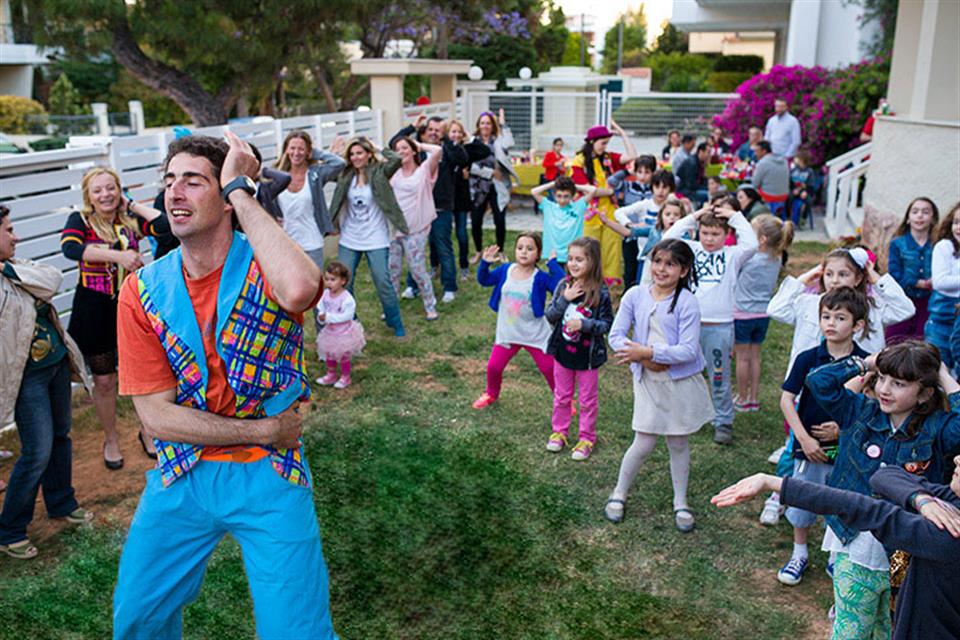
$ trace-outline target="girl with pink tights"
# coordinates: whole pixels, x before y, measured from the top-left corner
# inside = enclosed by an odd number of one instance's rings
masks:
[[[552,329],[544,316],[547,291],[553,291],[565,273],[553,257],[548,262],[549,273],[540,270],[537,265],[541,257],[542,241],[539,233],[524,233],[517,237],[514,263],[506,263],[492,270],[491,266],[500,250],[496,245],[488,247],[483,253],[477,276],[479,284],[494,288],[488,305],[497,313],[496,337],[487,366],[487,389],[473,404],[474,409],[482,409],[497,401],[501,392],[503,370],[522,347],[531,355],[552,391],[554,387],[553,373],[554,359],[545,353]]]

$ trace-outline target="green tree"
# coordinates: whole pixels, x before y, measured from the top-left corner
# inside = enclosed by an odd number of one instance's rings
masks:
[[[684,53],[688,52],[688,34],[680,31],[671,23],[665,22],[661,32],[656,39],[652,51],[660,53]]]
[[[579,32],[569,32],[561,59],[561,65],[566,66],[579,66],[581,63],[580,58],[581,36]],[[584,66],[592,66],[590,60],[590,55],[588,51],[585,54]]]
[[[250,96],[272,91],[282,77],[282,71],[303,42],[334,34],[327,26],[340,23],[350,5],[346,0],[302,0],[294,4],[283,0],[261,0],[255,3],[212,0],[202,3],[111,0],[20,0],[26,7],[38,43],[61,47],[69,53],[110,50],[117,61],[146,86],[173,100],[200,126],[223,123],[241,96]]]
[[[876,23],[879,28],[873,39],[868,46],[868,52],[875,56],[879,55],[889,57],[892,53],[898,9],[899,0],[842,0],[844,4],[850,4],[862,7],[864,11],[862,18],[864,23]]]
[[[83,113],[84,110],[79,93],[74,87],[66,73],[62,73],[51,87],[48,98],[48,109],[51,114],[62,115],[77,115]]]
[[[551,0],[548,0],[544,8],[549,18],[549,23],[540,25],[533,39],[537,51],[539,67],[542,69],[561,64],[564,52],[569,35],[569,31],[565,25],[565,17],[562,9]]]
[[[620,15],[617,21],[607,32],[604,39],[603,60],[601,69],[603,73],[615,73],[617,69],[620,25],[622,25],[623,33],[623,53],[641,51],[646,47],[647,21],[645,13],[645,6],[641,3],[635,11],[628,10]]]

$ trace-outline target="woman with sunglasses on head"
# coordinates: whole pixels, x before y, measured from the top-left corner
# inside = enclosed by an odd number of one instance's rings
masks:
[[[471,263],[475,264],[479,261],[483,247],[483,219],[488,208],[492,211],[495,225],[496,243],[499,249],[499,260],[504,261],[503,250],[506,232],[506,210],[509,203],[513,180],[520,181],[513,168],[508,151],[514,143],[513,136],[505,121],[504,111],[501,107],[498,119],[492,112],[484,112],[479,115],[474,136],[491,150],[491,155],[472,164],[470,170],[470,188],[472,204],[471,222],[473,239],[477,252],[471,259]]]
[[[365,137],[359,137],[347,142],[344,156],[347,164],[339,175],[330,208],[334,228],[340,232],[338,258],[354,275],[361,259],[365,255],[382,307],[385,321],[399,339],[406,335],[400,312],[399,299],[390,278],[389,267],[389,248],[392,238],[398,233],[405,235],[409,233],[408,224],[395,196],[389,180],[401,167],[401,158],[391,150],[383,149],[381,160],[373,143]],[[356,278],[352,277],[347,288],[352,295]]]

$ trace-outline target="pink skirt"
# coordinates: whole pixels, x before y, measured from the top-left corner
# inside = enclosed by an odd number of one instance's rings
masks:
[[[317,337],[317,347],[318,355],[323,359],[330,359],[337,360],[360,353],[366,344],[362,325],[356,319],[343,323],[337,323],[333,325],[325,325]]]

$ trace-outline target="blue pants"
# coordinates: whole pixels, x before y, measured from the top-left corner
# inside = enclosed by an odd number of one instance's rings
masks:
[[[732,430],[734,418],[731,384],[731,355],[734,343],[734,322],[701,326],[700,342],[702,351],[707,364],[708,380],[715,412],[714,428],[728,431]]]
[[[14,413],[21,445],[21,454],[11,473],[0,516],[0,544],[10,544],[27,539],[27,527],[32,520],[38,491],[42,487],[45,504],[49,517],[62,517],[68,515],[78,507],[71,481],[72,455],[72,443],[69,436],[71,425],[71,371],[68,357],[64,357],[58,364],[24,372],[17,399]]]
[[[459,264],[460,269],[467,269],[469,265],[469,243],[467,225],[468,217],[469,213],[465,211],[460,211],[455,213],[455,225],[458,248]]]
[[[429,238],[430,252],[430,262],[433,267],[440,266],[440,277],[444,292],[454,292],[458,291],[456,266],[454,256],[452,241],[453,211],[437,210],[437,216],[431,224]],[[414,292],[418,292],[418,287],[411,274],[408,272],[406,283]]]
[[[388,263],[389,252],[388,248],[364,251],[356,251],[340,244],[338,250],[338,259],[349,268],[352,275],[347,288],[352,295],[356,278],[356,271],[362,256],[366,256],[367,263],[381,304],[387,325],[392,328],[397,336],[404,336],[405,332],[400,312],[399,299],[390,279]]]
[[[167,488],[163,488],[158,469],[146,472],[147,482],[123,548],[114,598],[113,618],[115,639],[166,639],[182,637],[182,609],[199,595],[207,562],[221,539],[229,532],[240,545],[253,601],[257,636],[263,640],[287,638],[335,639],[329,608],[328,581],[311,490],[290,484],[275,472],[268,457],[249,464],[202,461]]]

